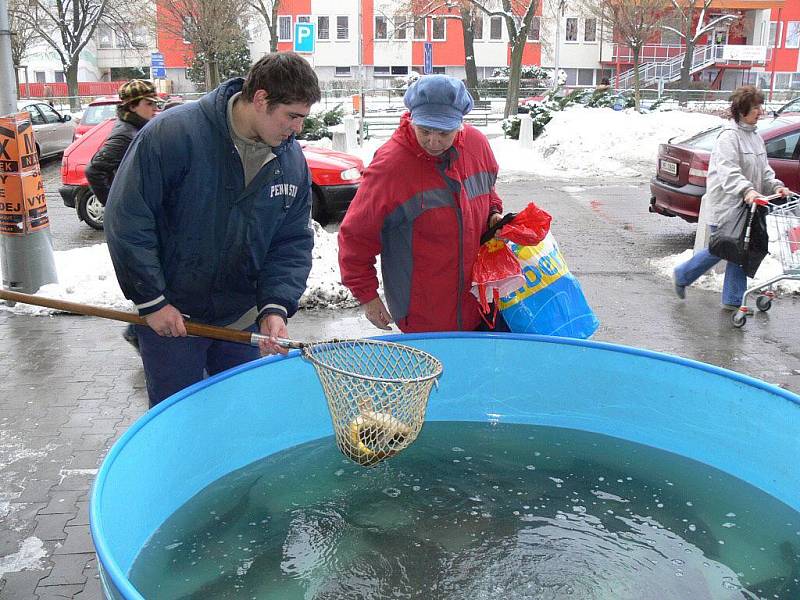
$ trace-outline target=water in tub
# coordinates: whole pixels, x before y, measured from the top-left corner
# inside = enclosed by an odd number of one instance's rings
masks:
[[[212,484],[182,507],[151,538],[132,568],[131,580],[147,599],[379,599],[384,598],[481,599],[505,598],[626,600],[787,599],[800,599],[800,514],[759,490],[711,467],[662,451],[600,435],[565,429],[519,425],[427,422],[418,440],[404,453],[371,469],[359,467],[339,454],[331,437],[295,447],[243,468]]]

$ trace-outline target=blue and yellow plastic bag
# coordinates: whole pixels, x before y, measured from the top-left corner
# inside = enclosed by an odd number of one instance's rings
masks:
[[[577,279],[571,274],[552,234],[548,234],[538,245],[526,246],[508,243],[521,266],[525,284],[500,300],[500,311],[512,332],[529,333],[587,339],[599,328],[599,321],[587,302]]]

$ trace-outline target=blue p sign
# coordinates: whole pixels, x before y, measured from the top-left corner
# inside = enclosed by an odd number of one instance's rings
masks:
[[[295,24],[294,31],[294,51],[300,53],[314,53],[315,33],[315,24],[303,22],[299,22]]]

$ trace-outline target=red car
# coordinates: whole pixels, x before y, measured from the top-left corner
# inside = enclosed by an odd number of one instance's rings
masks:
[[[684,140],[672,140],[659,146],[656,174],[650,181],[651,197],[649,211],[671,217],[678,216],[689,222],[697,222],[702,196],[705,192],[710,154],[722,127],[718,127],[697,134]],[[780,180],[792,190],[800,189],[800,116],[785,115],[772,119],[764,119],[759,122],[757,130],[765,142],[769,163]]]
[[[78,138],[100,123],[110,118],[116,117],[116,108],[120,101],[117,95],[98,97],[90,103],[84,111],[76,127],[73,140]]]
[[[362,160],[352,155],[306,144],[301,141],[301,145],[311,172],[313,196],[312,217],[324,225],[331,216],[343,214],[352,200],[360,183],[364,166]],[[64,151],[61,169],[62,186],[58,189],[66,207],[77,208],[78,218],[94,229],[102,229],[104,208],[91,191],[84,174],[85,167],[105,141],[114,125],[116,119],[108,119],[78,138]]]

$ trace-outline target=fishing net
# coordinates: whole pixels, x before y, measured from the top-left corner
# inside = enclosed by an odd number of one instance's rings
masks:
[[[442,371],[442,366],[439,360],[427,353],[412,347],[386,341],[362,339],[358,340],[342,340],[312,344],[303,347],[304,356],[314,365],[322,384],[332,418],[337,445],[343,454],[362,466],[372,466],[402,451],[415,440],[422,426],[430,393]]]

